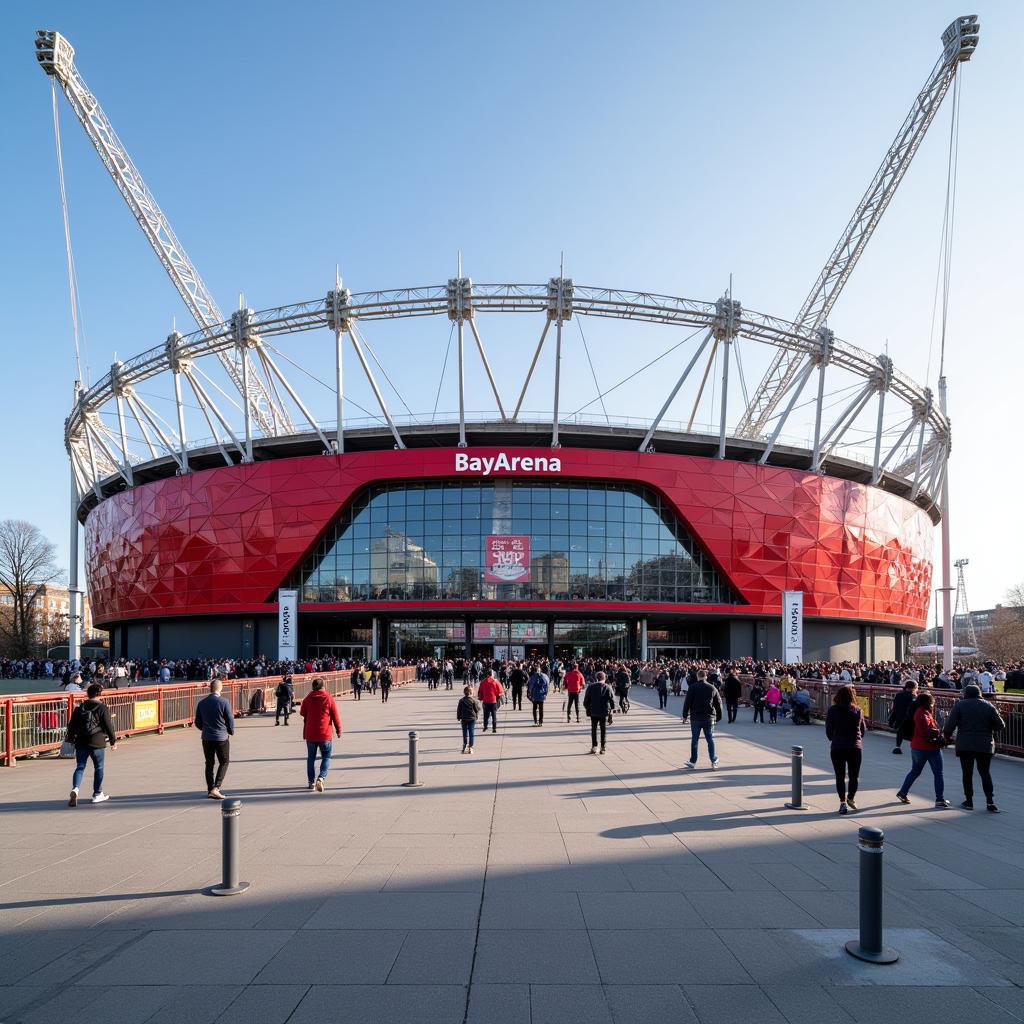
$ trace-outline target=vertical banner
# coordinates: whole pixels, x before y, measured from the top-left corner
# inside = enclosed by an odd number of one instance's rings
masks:
[[[278,658],[283,660],[297,658],[297,599],[298,591],[294,589],[279,589],[279,621]]]
[[[784,591],[782,607],[783,659],[785,664],[803,663],[803,594],[799,591]]]
[[[488,535],[486,539],[485,554],[485,582],[508,583],[528,582],[530,578],[530,537],[526,535]]]

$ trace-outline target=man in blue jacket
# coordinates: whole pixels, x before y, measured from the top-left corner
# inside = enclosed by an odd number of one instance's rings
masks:
[[[544,705],[549,689],[549,677],[536,665],[528,681],[527,695],[533,706],[533,712],[534,726],[543,726]]]
[[[197,703],[195,714],[194,727],[201,730],[202,745],[205,757],[205,777],[209,798],[217,800],[225,799],[220,788],[224,780],[229,762],[230,744],[229,737],[234,734],[234,719],[230,703],[221,696],[222,684],[218,678],[210,682],[210,694]],[[217,772],[214,778],[213,764],[215,756],[217,761]]]

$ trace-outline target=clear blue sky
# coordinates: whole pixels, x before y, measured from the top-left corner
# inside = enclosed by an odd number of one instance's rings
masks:
[[[3,388],[6,430],[0,448],[0,516],[32,519],[66,552],[68,484],[61,425],[70,403],[73,362],[48,84],[32,55],[35,28],[57,28],[76,45],[78,63],[223,309],[234,309],[239,290],[255,309],[324,294],[338,263],[353,290],[432,283],[454,275],[455,252],[462,248],[466,271],[479,281],[541,281],[557,272],[559,251],[566,250],[566,273],[577,281],[714,299],[733,273],[736,297],[751,308],[793,317],[938,54],[941,29],[958,13],[980,14],[982,41],[963,78],[960,189],[948,357],[954,436],[953,555],[970,558],[969,591],[974,606],[990,605],[1024,575],[1018,529],[1024,486],[1016,469],[1023,338],[1013,307],[1022,272],[1021,131],[1024,7],[991,2],[975,11],[938,3],[645,3],[473,4],[199,3],[8,3],[0,16],[0,90],[8,99],[0,185],[3,207]],[[120,357],[159,343],[187,314],[62,99],[61,114],[73,232],[93,380]],[[888,347],[898,366],[924,381],[945,177],[949,106],[943,110],[830,321],[837,333],[873,352]],[[416,337],[406,338],[405,385],[430,409],[447,332],[443,324],[420,365]],[[621,356],[611,335],[595,334],[595,363],[604,383],[614,376]],[[651,416],[663,397],[651,389],[608,411]],[[504,360],[520,363],[533,340],[510,337]],[[589,397],[589,371],[579,370],[580,396]]]

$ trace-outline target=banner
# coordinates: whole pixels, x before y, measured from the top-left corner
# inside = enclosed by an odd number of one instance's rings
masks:
[[[298,591],[294,589],[279,589],[279,624],[278,659],[293,659],[297,657],[297,599]]]
[[[530,578],[530,539],[528,535],[488,535],[485,541],[485,581],[497,583],[509,583],[528,582]]]
[[[783,660],[785,664],[803,663],[803,594],[799,591],[784,591],[782,606]]]
[[[134,709],[133,728],[137,730],[147,728],[158,726],[158,703],[155,699],[150,701],[139,701],[134,703]]]

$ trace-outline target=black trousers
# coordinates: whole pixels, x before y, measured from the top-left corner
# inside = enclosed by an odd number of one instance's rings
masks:
[[[569,692],[567,695],[567,722],[569,721],[574,707],[575,707],[576,720],[579,721],[580,707],[579,701],[580,697],[579,692]]]
[[[759,721],[764,724],[764,703],[755,704],[753,721],[755,722]]]
[[[658,690],[659,702],[659,708],[663,708],[667,707],[668,699],[668,690]]]
[[[603,717],[601,718],[591,718],[592,747],[598,747],[598,731],[600,731],[600,747],[603,749],[606,745],[606,741],[607,719]]]
[[[834,769],[837,793],[841,802],[854,798],[857,792],[862,758],[862,750],[857,748],[836,750],[831,750],[831,758]]]
[[[354,699],[361,700],[362,686],[353,686]]]
[[[736,721],[738,710],[738,700],[728,700],[727,698],[726,703],[728,717],[727,719],[728,723],[732,723]]]
[[[275,724],[279,721],[282,714],[284,715],[285,723],[287,726],[291,710],[291,704],[289,700],[278,698],[276,703]]]
[[[978,770],[986,800],[990,804],[994,802],[994,791],[990,768],[993,755],[989,753],[961,752],[957,755],[960,760],[962,773],[963,789],[966,799],[973,799],[973,775],[975,764]]]
[[[381,696],[382,702],[387,702],[389,697],[390,689],[390,685],[386,686],[381,686]]]
[[[544,716],[544,701],[533,701],[533,718],[535,723],[542,725]]]
[[[208,791],[221,786],[226,775],[229,762],[230,740],[216,741],[203,740],[202,745],[205,758],[205,779]],[[215,756],[217,761],[216,777],[213,769]]]
[[[523,686],[513,686],[511,689],[512,704],[513,710],[522,710]]]

